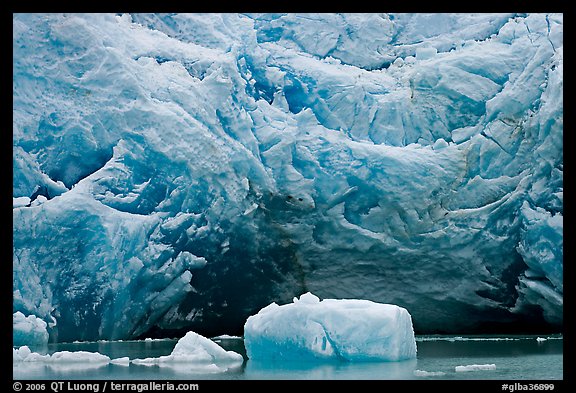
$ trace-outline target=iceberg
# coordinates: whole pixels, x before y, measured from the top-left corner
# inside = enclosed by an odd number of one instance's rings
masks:
[[[226,371],[241,366],[244,360],[242,355],[233,351],[227,351],[213,341],[190,330],[185,336],[178,340],[171,354],[155,358],[133,359],[131,362],[136,365],[169,367],[190,370],[216,372]]]
[[[33,315],[26,316],[19,311],[13,314],[13,345],[18,347],[26,345],[31,346],[44,346],[48,343],[49,337],[47,329],[47,323],[41,319]]]
[[[62,365],[73,364],[81,364],[85,365],[94,364],[107,364],[112,360],[107,356],[97,352],[77,351],[57,351],[50,355],[47,354],[43,355],[36,352],[32,352],[28,346],[22,346],[18,348],[13,348],[13,362],[44,362],[50,364]]]
[[[240,336],[247,318],[273,301],[285,303],[308,290],[325,299],[361,299],[408,308],[417,333],[473,334],[498,332],[535,333],[561,331],[563,322],[563,13],[433,13],[144,14],[14,13],[13,22],[13,311],[44,320],[50,342],[113,340],[182,335],[191,330],[210,338],[225,333]]]
[[[417,377],[429,377],[442,376],[446,375],[446,372],[438,371],[428,371],[420,370],[416,370],[412,373]]]
[[[59,372],[80,371],[84,372],[88,370],[93,370],[107,366],[112,361],[109,357],[98,352],[76,351],[59,351],[52,354],[43,354],[36,352],[32,352],[28,346],[22,346],[19,348],[13,348],[13,366],[16,367],[22,363],[26,363],[25,370],[30,371],[44,366]]]
[[[330,360],[353,361],[398,361],[416,358],[417,349],[410,315],[406,309],[394,305],[377,303],[361,299],[320,299],[308,291],[299,298],[294,298],[292,303],[279,306],[274,302],[248,318],[244,327],[244,339],[248,358],[255,360]]]

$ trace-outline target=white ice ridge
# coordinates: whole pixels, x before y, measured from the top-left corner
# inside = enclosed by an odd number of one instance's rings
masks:
[[[471,365],[464,365],[456,366],[455,369],[456,372],[465,372],[476,371],[495,370],[497,365],[493,364],[473,364]]]
[[[132,360],[133,364],[149,366],[163,366],[205,371],[216,372],[225,371],[229,369],[239,367],[243,362],[243,356],[233,351],[227,351],[213,341],[190,330],[184,337],[179,340],[170,355],[162,356],[153,358],[137,359]]]
[[[244,328],[245,345],[248,358],[256,360],[276,359],[293,360],[319,360],[336,359],[348,361],[396,361],[415,358],[417,349],[413,331],[411,316],[407,310],[395,305],[378,303],[360,299],[320,299],[308,291],[299,298],[293,298],[293,303],[282,305],[272,303],[247,319]]]

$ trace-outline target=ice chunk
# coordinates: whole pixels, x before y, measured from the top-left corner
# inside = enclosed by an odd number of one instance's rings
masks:
[[[150,365],[177,367],[181,367],[206,371],[223,371],[240,366],[243,361],[243,356],[233,351],[227,351],[213,341],[190,330],[185,336],[178,341],[170,355],[162,356],[154,358],[136,359],[132,360],[132,364],[152,366]]]
[[[13,208],[16,208],[26,206],[29,204],[30,204],[30,198],[25,196],[21,197],[13,198]]]
[[[435,150],[439,150],[447,147],[450,145],[444,139],[440,138],[433,144],[433,149]]]
[[[224,334],[222,335],[217,336],[210,338],[213,340],[234,339],[241,339],[243,338],[239,336],[227,335],[229,334]]]
[[[419,377],[427,377],[442,376],[446,375],[446,373],[441,371],[430,372],[428,371],[420,370],[416,370],[412,373],[416,376]]]
[[[407,310],[395,305],[378,303],[360,299],[325,299],[320,301],[318,297],[310,293],[306,293],[295,299],[293,303],[280,306],[273,303],[248,318],[244,327],[245,343],[248,358],[257,360],[270,359],[312,360],[335,359],[350,361],[398,361],[416,357],[416,346],[411,317]]]
[[[13,348],[13,362],[19,362],[23,361],[28,358],[28,356],[32,353],[29,347],[25,345],[24,345],[19,348]]]
[[[177,342],[171,354],[174,360],[186,359],[190,357],[194,358],[198,355],[199,360],[204,354],[208,355],[211,361],[215,363],[220,362],[242,362],[243,360],[241,355],[232,351],[227,351],[211,340],[200,335],[194,332],[190,331],[181,339]]]
[[[110,363],[115,365],[124,366],[129,366],[130,361],[129,357],[122,357],[120,358],[116,358],[111,360]]]
[[[59,363],[109,363],[111,359],[107,356],[97,352],[77,351],[60,351],[53,353],[50,357],[50,362]]]
[[[38,206],[42,204],[48,200],[44,195],[38,195],[36,199],[35,199],[31,202],[31,206]]]
[[[495,370],[497,365],[493,364],[473,364],[471,365],[464,365],[456,366],[455,369],[456,372],[463,372],[478,371],[491,370]]]
[[[42,346],[48,344],[49,335],[47,331],[47,323],[41,319],[33,315],[26,316],[21,312],[19,311],[13,314],[13,345],[16,346],[30,345],[38,346],[38,345]]]

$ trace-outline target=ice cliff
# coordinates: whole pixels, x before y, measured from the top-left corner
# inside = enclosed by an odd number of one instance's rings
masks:
[[[196,331],[204,335],[241,334],[246,318],[271,302],[285,303],[308,290],[323,298],[358,298],[399,305],[410,312],[416,332],[559,331],[563,316],[563,14],[13,14],[13,312],[44,321],[51,340],[122,339]]]

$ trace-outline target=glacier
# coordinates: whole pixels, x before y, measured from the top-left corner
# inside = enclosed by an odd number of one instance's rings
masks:
[[[563,13],[498,14],[234,14],[13,14],[13,311],[45,322],[50,342],[180,336],[191,330],[207,336],[242,335],[245,319],[272,302],[289,303],[294,296],[310,291],[324,299],[362,299],[401,306],[411,313],[415,333],[559,332],[563,323]]]
[[[320,299],[312,293],[308,292],[294,298],[292,303],[281,305],[272,303],[247,319],[244,328],[244,340],[247,356],[250,360],[261,361],[279,360],[300,361],[335,360],[342,361],[398,361],[416,358],[417,348],[410,314],[406,309],[390,304],[383,304],[361,299]]]

